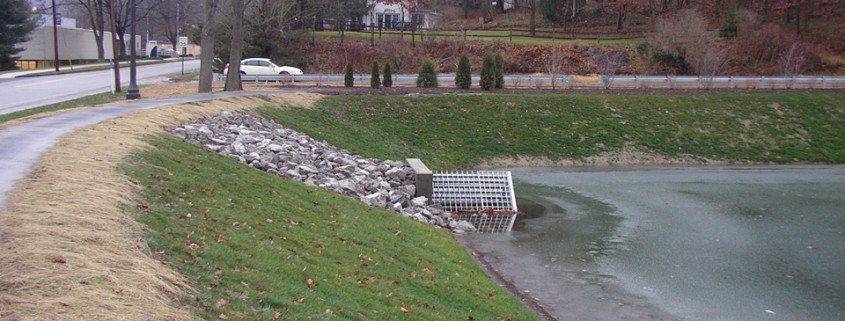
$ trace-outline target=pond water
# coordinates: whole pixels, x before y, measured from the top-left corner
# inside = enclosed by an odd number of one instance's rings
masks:
[[[464,242],[525,294],[539,300],[551,314],[566,320],[845,320],[845,166],[769,166],[759,167],[512,169],[520,210],[528,213],[518,220],[510,234],[473,234]]]

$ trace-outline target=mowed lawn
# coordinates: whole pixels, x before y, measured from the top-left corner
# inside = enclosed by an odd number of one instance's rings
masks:
[[[471,168],[490,158],[513,156],[546,157],[553,160],[565,159],[578,160],[626,148],[661,156],[743,163],[845,163],[845,93],[808,93],[748,94],[722,93],[701,95],[518,95],[496,94],[474,95],[364,96],[330,96],[322,99],[317,109],[289,109],[267,108],[259,111],[262,115],[290,127],[367,157],[386,159],[420,158],[431,167],[438,169]]]
[[[187,276],[194,291],[183,301],[203,319],[258,320],[358,319],[363,320],[528,320],[537,319],[519,300],[502,291],[477,266],[469,255],[445,232],[360,203],[348,198],[259,171],[165,134],[152,140],[154,147],[136,154],[123,169],[145,192],[128,210],[149,227],[148,244],[155,255]],[[326,96],[314,109],[268,106],[254,111],[283,124],[366,157],[386,159],[421,158],[434,169],[470,168],[489,158],[505,156],[528,156],[555,159],[578,159],[627,148],[664,156],[746,162],[794,163],[799,162],[845,163],[845,94],[720,94],[685,96],[659,95],[500,95]]]
[[[149,228],[147,239],[153,254],[187,276],[194,291],[183,300],[202,319],[219,320],[539,320],[523,304],[493,283],[459,244],[446,232],[411,220],[387,211],[366,206],[356,200],[266,173],[166,135],[153,139],[154,148],[138,153],[123,169],[144,191],[137,204],[127,209]]]

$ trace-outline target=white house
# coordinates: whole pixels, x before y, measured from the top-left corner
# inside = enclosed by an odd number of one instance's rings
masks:
[[[429,10],[417,8],[416,1],[410,0],[400,2],[404,5],[396,4],[387,4],[382,1],[376,0],[368,0],[368,5],[372,9],[362,17],[361,21],[364,26],[376,26],[377,28],[390,29],[410,28],[425,29],[435,27],[439,16],[436,12]]]

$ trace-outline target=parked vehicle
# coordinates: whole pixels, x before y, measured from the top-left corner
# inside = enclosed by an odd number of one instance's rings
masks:
[[[177,52],[171,49],[167,48],[160,48],[158,51],[158,56],[160,57],[167,58],[176,57],[178,56]]]
[[[240,74],[245,75],[302,75],[303,73],[301,69],[289,66],[279,66],[273,63],[270,59],[264,58],[249,58],[241,61],[240,66]],[[226,64],[224,71],[224,75],[228,75],[229,64]]]

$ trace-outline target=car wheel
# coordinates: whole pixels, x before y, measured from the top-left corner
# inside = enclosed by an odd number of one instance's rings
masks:
[[[279,73],[282,82],[289,83],[292,78],[292,76],[286,71],[282,71]]]
[[[241,76],[242,75],[246,75],[247,74],[243,71],[240,71]]]

